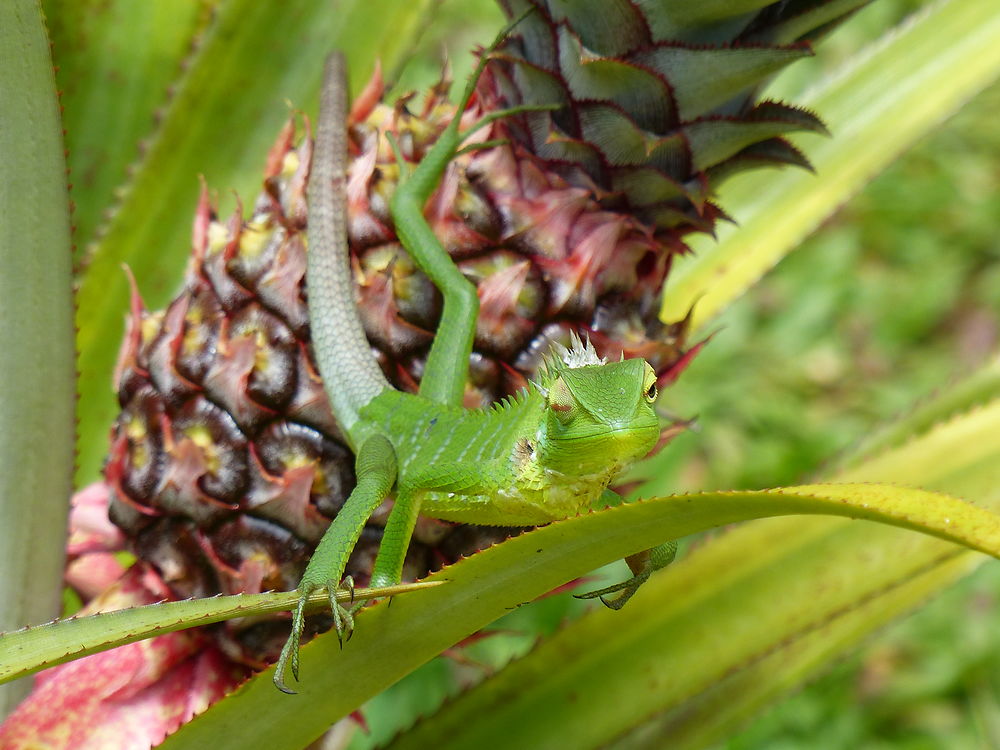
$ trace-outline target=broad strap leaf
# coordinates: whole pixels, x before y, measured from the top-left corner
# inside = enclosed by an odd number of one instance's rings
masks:
[[[36,0],[8,0],[0,4],[0,165],[0,389],[0,592],[0,628],[10,628],[52,617],[58,612],[64,556],[64,538],[73,464],[75,378],[72,309],[70,208],[59,105],[43,16]],[[10,690],[0,691],[0,717],[4,716]]]
[[[59,620],[9,633],[0,633],[0,646],[3,650],[4,660],[0,665],[0,684],[28,675],[36,671],[102,651],[168,633],[240,617],[249,617],[291,610],[298,601],[298,592],[293,591],[235,595],[171,602],[165,602]],[[345,602],[351,599],[361,601],[388,596],[394,596],[440,585],[445,581],[435,581],[404,584],[376,589],[356,589],[353,593],[337,592],[337,600]],[[312,595],[308,606],[311,611],[317,611],[330,606],[324,589]]]

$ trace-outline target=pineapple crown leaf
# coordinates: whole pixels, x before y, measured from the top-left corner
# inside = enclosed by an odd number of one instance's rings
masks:
[[[774,0],[704,0],[695,4],[687,0],[635,0],[636,5],[640,7],[652,26],[657,30],[659,35],[669,34],[673,36],[696,35],[700,29],[723,26],[728,28],[730,22],[742,23],[741,18],[770,4]]]
[[[571,29],[559,27],[559,53],[556,71],[573,99],[579,101],[615,102],[624,110],[633,113],[633,117],[646,129],[662,131],[677,120],[677,108],[668,76],[641,60],[632,59],[632,53],[618,58],[592,54]]]
[[[679,120],[690,120],[736,99],[743,100],[749,92],[791,62],[813,54],[811,45],[804,40],[782,45],[753,41],[733,41],[715,44],[695,44],[672,40],[636,46],[621,56],[608,56],[595,53],[587,47],[575,30],[561,24],[556,31],[556,57],[550,62],[529,57],[524,49],[520,52],[538,67],[556,75],[574,100],[615,101],[632,113],[642,127],[661,132]],[[513,50],[505,59],[518,56]]]
[[[808,159],[778,136],[796,130],[826,134],[827,130],[821,121],[809,112],[775,102],[768,102],[754,109],[746,119],[720,115],[703,118],[680,128],[677,132],[662,138],[643,132],[613,105],[583,103],[578,108],[584,132],[583,139],[572,138],[554,130],[543,129],[547,137],[536,149],[537,154],[551,163],[578,166],[591,175],[611,194],[619,194],[637,209],[660,205],[674,210],[675,218],[668,223],[675,226],[691,214],[682,209],[689,202],[700,215],[712,180],[688,180],[692,166],[698,170],[715,170],[709,178],[749,168],[752,163],[790,164],[810,169]],[[737,157],[741,163],[726,171],[726,162]],[[610,144],[602,151],[592,145],[595,141]]]
[[[671,175],[668,170],[659,169],[651,166],[614,170],[611,176],[612,190],[625,196],[631,206],[637,207],[663,204],[680,199],[688,201],[697,208],[703,205],[707,195],[706,184],[698,180],[682,183]]]
[[[602,181],[607,165],[598,149],[592,144],[580,139],[567,136],[552,130],[543,142],[536,144],[535,153],[547,162],[554,165],[563,164],[570,167],[580,166],[589,174]]]
[[[711,183],[716,183],[742,171],[757,169],[766,166],[796,166],[811,172],[815,171],[810,161],[800,150],[783,138],[775,137],[748,146],[728,160],[707,170],[708,179]]]
[[[761,120],[747,121],[734,118],[714,118],[695,122],[682,129],[690,147],[693,165],[697,171],[701,171],[720,164],[755,143],[779,136],[790,130],[801,129],[797,124],[792,124],[786,120]]]
[[[790,129],[808,131],[827,136],[832,135],[825,124],[814,111],[805,108],[774,100],[767,99],[759,102],[746,114],[745,119],[752,121],[770,120],[775,121],[784,121],[790,125]]]
[[[803,7],[796,8],[775,20],[775,16],[786,9],[782,8],[771,14],[762,14],[745,34],[746,38],[756,41],[779,43],[808,39],[814,41],[821,39],[857,10],[871,2],[871,0],[814,0]]]
[[[661,43],[629,56],[628,61],[654,70],[670,82],[677,107],[677,118],[683,121],[690,121],[714,111],[724,111],[742,106],[749,94],[771,76],[792,62],[813,55],[811,46],[806,43],[779,46],[751,43],[736,43],[721,45],[692,45],[680,43]]]
[[[597,55],[611,57],[621,57],[638,47],[652,43],[651,29],[641,10],[629,0],[578,0],[573,3],[549,4],[549,18],[560,30],[569,28],[585,47]]]
[[[718,43],[734,40],[770,43],[799,40],[807,36],[812,37],[871,0],[810,0],[794,3],[777,3],[772,0],[711,0],[695,3],[688,0],[581,0],[554,2],[547,0],[515,1],[501,0],[509,16],[529,5],[534,5],[538,11],[533,32],[537,35],[540,27],[566,26],[573,29],[588,48],[604,55],[621,56],[637,46],[672,40],[690,43]]]
[[[715,237],[714,226],[719,220],[736,223],[731,217],[716,204],[710,201],[706,201],[699,212],[695,212],[692,207],[680,209],[670,205],[663,205],[644,207],[637,211],[640,219],[659,227],[671,228],[680,235],[696,232],[705,233]],[[673,252],[685,253],[689,250],[682,242]],[[659,236],[668,236],[666,232]]]

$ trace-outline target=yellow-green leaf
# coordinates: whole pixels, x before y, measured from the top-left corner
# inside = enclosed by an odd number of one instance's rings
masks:
[[[168,633],[239,617],[249,617],[288,611],[296,605],[299,593],[292,591],[226,596],[159,603],[59,620],[9,633],[0,633],[0,645],[4,659],[0,666],[0,684],[19,678],[40,670],[113,648]],[[440,581],[404,584],[378,589],[357,589],[352,593],[344,591],[336,593],[338,601],[358,600],[362,601],[384,596],[395,596],[444,583]],[[311,596],[306,611],[314,611],[330,607],[325,589]]]

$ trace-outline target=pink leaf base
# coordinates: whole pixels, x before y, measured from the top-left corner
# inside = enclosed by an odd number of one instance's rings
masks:
[[[228,659],[204,633],[197,629],[173,633],[103,652],[45,670],[36,676],[34,689],[0,727],[0,749],[15,750],[148,750],[248,677],[251,670]],[[143,605],[169,598],[165,585],[153,571],[138,563],[124,573],[109,551],[120,546],[118,531],[106,523],[107,487],[96,484],[77,494],[71,519],[69,581],[85,597],[98,586],[104,589],[82,609],[83,614]]]

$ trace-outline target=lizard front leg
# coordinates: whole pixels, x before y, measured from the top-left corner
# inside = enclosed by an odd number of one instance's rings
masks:
[[[397,463],[394,449],[387,439],[379,434],[365,440],[358,452],[356,463],[357,484],[325,533],[308,565],[298,588],[300,596],[293,616],[292,632],[282,651],[276,666],[274,683],[283,692],[294,693],[284,682],[285,669],[290,661],[293,677],[298,680],[298,649],[304,625],[305,607],[309,597],[316,590],[323,587],[327,589],[338,637],[350,632],[353,625],[352,610],[336,601],[336,593],[351,553],[370,515],[390,493],[397,475]]]
[[[454,505],[462,505],[464,495],[479,484],[482,474],[500,470],[498,466],[503,461],[479,461],[475,462],[446,462],[431,464],[408,474],[397,486],[394,505],[387,522],[376,560],[370,585],[374,588],[396,585],[401,581],[402,567],[417,518],[421,510],[423,500],[429,492],[446,493],[454,497]]]
[[[677,546],[676,540],[671,540],[662,544],[627,557],[625,560],[633,574],[631,579],[597,590],[578,595],[574,598],[583,599],[600,598],[603,604],[614,610],[620,610],[644,583],[648,580],[652,573],[669,565],[676,558]],[[593,506],[601,508],[617,506],[625,501],[621,496],[610,490],[605,490]],[[605,597],[616,592],[620,594],[610,599]]]

